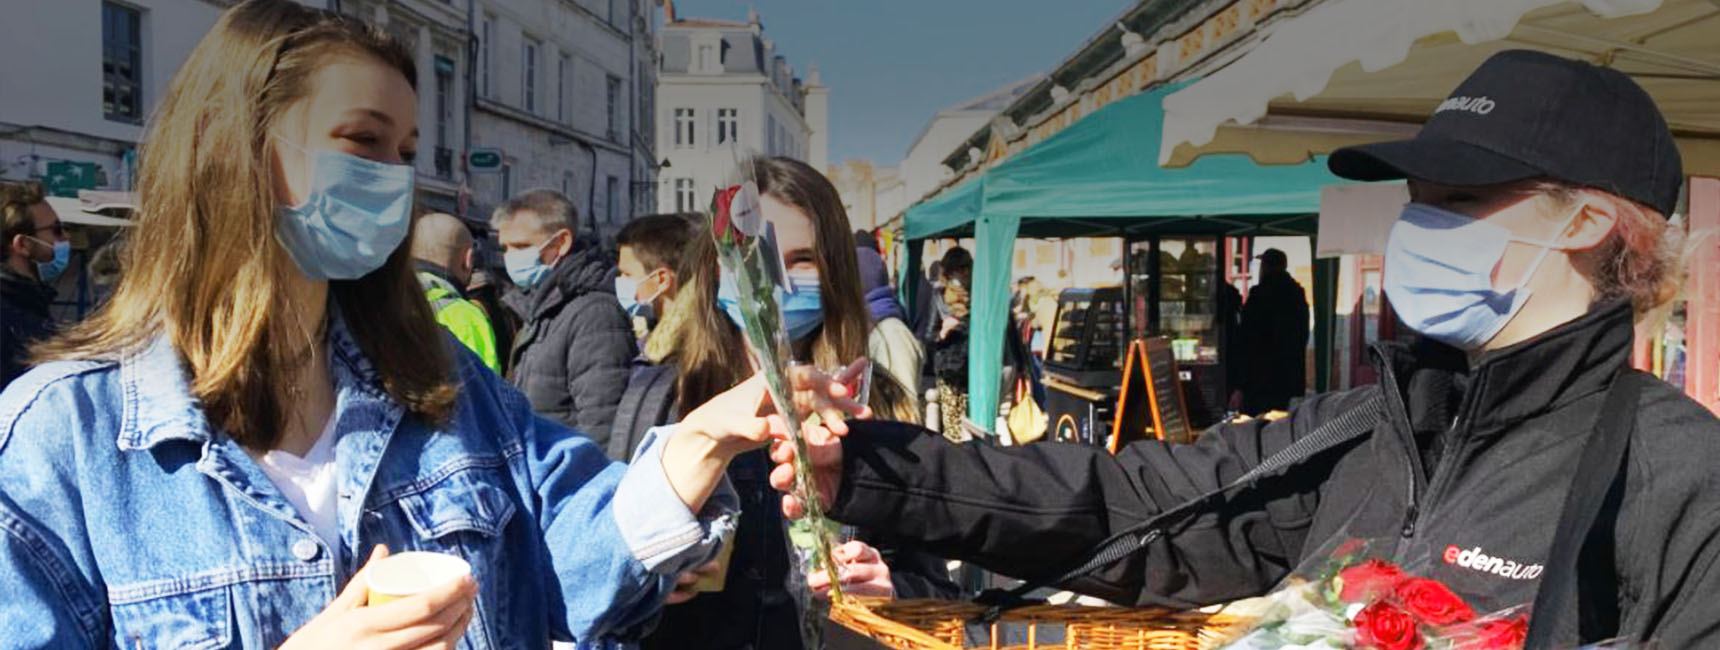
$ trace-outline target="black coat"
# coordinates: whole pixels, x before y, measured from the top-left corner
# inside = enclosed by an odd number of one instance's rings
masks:
[[[1286,272],[1263,274],[1260,284],[1251,289],[1243,306],[1236,358],[1240,367],[1240,387],[1246,399],[1275,408],[1286,406],[1290,398],[1302,396],[1306,389],[1306,347],[1309,336],[1309,310],[1303,287]]]
[[[509,295],[509,305],[524,321],[510,355],[511,381],[527,396],[535,412],[574,428],[593,439],[602,448],[606,446],[616,407],[626,386],[630,361],[635,355],[635,340],[630,323],[614,293],[615,266],[597,247],[576,243],[574,251],[559,261],[551,273],[536,289]]]
[[[771,465],[764,449],[741,454],[730,465],[726,474],[742,500],[742,511],[723,592],[703,594],[688,602],[664,608],[655,631],[641,644],[645,650],[801,650],[797,607],[786,586],[790,552],[776,494],[767,481]],[[674,365],[641,365],[635,369],[617,420],[610,452],[635,449],[649,428],[676,421],[674,385],[677,371]],[[856,537],[878,548],[889,568],[898,597],[952,599],[959,595],[959,587],[952,581],[942,559],[862,530]]]
[[[0,267],[0,390],[28,369],[25,363],[29,345],[52,335],[55,329],[50,309],[54,294],[53,289],[33,278],[17,274],[8,268]]]
[[[1561,507],[1610,380],[1628,362],[1633,341],[1631,305],[1618,301],[1520,344],[1485,355],[1473,369],[1450,347],[1415,350],[1396,344],[1375,345],[1381,385],[1311,397],[1284,419],[1218,425],[1190,446],[1138,441],[1113,456],[1096,447],[1053,443],[1004,448],[981,445],[951,445],[911,425],[859,422],[845,441],[842,484],[831,514],[842,522],[878,528],[925,544],[930,551],[1024,578],[1051,578],[1084,561],[1096,544],[1116,531],[1219,487],[1336,416],[1386,395],[1370,434],[1241,491],[1139,552],[1069,587],[1116,601],[1186,607],[1263,594],[1329,541],[1352,537],[1395,540],[1397,561],[1432,560],[1430,572],[1484,612],[1533,602],[1547,555]],[[1712,477],[1720,459],[1720,420],[1672,386],[1655,380],[1639,397],[1619,505],[1610,536],[1615,553],[1583,556],[1580,573],[1616,589],[1620,636],[1658,639],[1668,648],[1720,648],[1720,494]],[[1492,572],[1449,560],[1478,554],[1503,560]],[[1576,635],[1575,611],[1558,611],[1554,628]]]

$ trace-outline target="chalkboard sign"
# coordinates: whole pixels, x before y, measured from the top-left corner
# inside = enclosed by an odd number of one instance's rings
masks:
[[[1125,368],[1109,448],[1113,454],[1129,442],[1150,438],[1179,443],[1191,442],[1193,436],[1182,392],[1178,369],[1168,338],[1156,337],[1132,341],[1125,357]]]

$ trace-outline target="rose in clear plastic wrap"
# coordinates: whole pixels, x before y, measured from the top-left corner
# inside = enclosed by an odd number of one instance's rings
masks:
[[[1418,620],[1436,626],[1446,626],[1475,619],[1475,613],[1471,607],[1441,582],[1425,578],[1411,578],[1399,584],[1396,589],[1398,598],[1406,609]]]
[[[1419,650],[1426,645],[1414,617],[1398,607],[1382,599],[1360,610],[1353,622],[1356,628],[1357,642],[1361,647],[1382,650]]]

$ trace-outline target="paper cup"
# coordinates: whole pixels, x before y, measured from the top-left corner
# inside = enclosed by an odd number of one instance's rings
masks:
[[[371,563],[366,571],[368,605],[375,606],[417,594],[470,574],[471,570],[468,562],[458,556],[441,553],[413,551],[394,554]]]
[[[735,544],[734,533],[730,532],[725,538],[716,560],[718,567],[716,572],[702,576],[693,584],[692,591],[699,593],[714,592],[720,592],[725,589],[726,578]]]

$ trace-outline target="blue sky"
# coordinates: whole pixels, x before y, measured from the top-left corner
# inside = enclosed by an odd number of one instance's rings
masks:
[[[679,16],[744,20],[750,5],[758,10],[767,35],[802,75],[810,62],[819,63],[823,83],[831,89],[831,163],[859,157],[884,165],[895,165],[906,153],[913,139],[938,110],[1033,74],[1049,71],[1128,6],[1133,0],[753,0],[683,0],[675,3]]]

